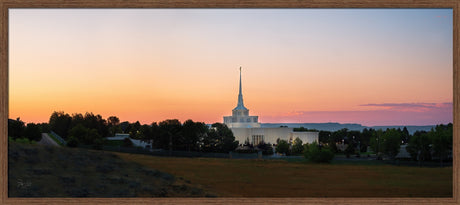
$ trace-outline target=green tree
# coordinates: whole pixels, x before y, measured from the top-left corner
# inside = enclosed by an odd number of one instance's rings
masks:
[[[10,119],[8,119],[8,136],[13,138],[14,139],[22,138],[24,135],[25,127],[24,122],[22,122],[18,117],[16,120]]]
[[[36,141],[40,141],[42,137],[41,134],[40,127],[37,125],[33,123],[28,123],[24,131],[24,136],[30,140]]]
[[[382,151],[383,133],[384,132],[380,129],[373,132],[369,142],[370,146],[374,153],[376,153],[378,156]]]
[[[159,143],[160,129],[157,123],[155,122],[154,122],[150,124],[151,133],[150,135],[146,135],[146,137],[145,141],[149,143],[151,143],[152,147],[157,147],[156,145],[160,144]]]
[[[62,111],[56,112],[56,111],[51,114],[49,122],[50,128],[50,129],[65,139],[68,137],[68,133],[71,127],[71,125],[72,117],[68,114],[67,114]]]
[[[109,126],[111,127],[116,126],[120,124],[120,121],[118,117],[114,116],[111,116],[107,118],[108,127]]]
[[[157,143],[158,148],[167,149],[171,151],[175,148],[179,147],[181,143],[181,135],[182,125],[179,120],[175,119],[168,119],[159,123],[159,136],[158,145]]]
[[[355,146],[356,146],[355,142],[354,142],[350,140],[348,143],[348,144],[345,150],[344,149],[344,153],[345,153],[347,158],[349,158],[351,154],[352,155],[355,154],[356,149]]]
[[[73,113],[71,116],[71,122],[70,129],[78,125],[79,124],[80,124],[84,125],[85,124],[85,120],[83,115],[80,113]]]
[[[314,129],[310,129],[302,127],[298,128],[293,128],[293,131],[296,132],[318,132],[318,130]]]
[[[305,156],[306,151],[307,153],[310,146],[310,144],[309,143],[305,143],[303,146],[303,153]],[[331,150],[332,152],[332,149]]]
[[[74,137],[79,140],[77,141],[80,143],[82,143],[88,145],[93,145],[95,142],[95,140],[102,138],[99,134],[97,130],[93,128],[94,129],[91,129],[87,128],[81,124],[79,124],[73,128],[69,131],[69,135]]]
[[[123,133],[127,133],[129,132],[128,128],[130,124],[128,121],[125,121],[120,123],[120,127]]]
[[[409,142],[410,135],[408,130],[407,127],[404,127],[402,131],[401,138],[402,142],[405,144]]]
[[[116,133],[121,133],[122,131],[120,124],[120,121],[118,117],[114,116],[111,116],[107,118],[107,122],[108,132],[109,136],[115,136]]]
[[[85,140],[87,139],[84,139],[86,136],[89,130],[81,124],[78,124],[69,131],[69,136],[75,137],[78,141],[83,143],[85,144],[89,144],[91,143]]]
[[[431,149],[432,140],[427,132],[423,131],[418,131],[414,133],[414,134],[410,139],[406,149],[409,153],[410,154],[412,159],[420,161],[419,162],[420,165],[422,161],[432,160],[431,159],[431,153],[432,147]]]
[[[393,128],[394,129],[387,129],[383,135],[382,138],[383,139],[382,146],[382,152],[386,155],[392,159],[395,159],[396,155],[398,154],[400,150],[401,140],[401,132],[400,132]]]
[[[67,141],[67,146],[70,147],[77,147],[79,143],[78,139],[76,137],[70,136]]]
[[[300,155],[302,154],[304,149],[302,140],[301,139],[297,137],[294,141],[293,145],[292,146],[292,155]]]
[[[363,152],[367,152],[367,147],[370,146],[371,142],[371,139],[375,130],[371,128],[372,129],[369,129],[365,128],[362,132],[361,136],[360,145],[360,151]]]
[[[319,137],[318,135],[319,141],[320,143],[335,144],[335,140],[333,139],[331,135],[333,134],[329,131],[319,131]]]
[[[239,141],[235,141],[235,138],[232,131],[224,124],[220,123],[214,123],[211,127],[206,135],[203,140],[203,145],[204,151],[219,152],[224,152],[224,153],[235,150],[237,147],[239,143]]]
[[[431,139],[432,139],[434,155],[439,158],[442,167],[443,160],[445,160],[449,155],[452,151],[453,137],[453,127],[452,123],[447,124],[449,125],[437,125],[434,130],[430,131],[429,134]]]
[[[257,147],[260,151],[261,150],[263,155],[272,155],[273,153],[273,149],[272,144],[263,142],[262,142],[257,145]]]
[[[144,124],[145,125],[141,125],[140,129],[137,135],[136,134],[136,139],[139,139],[146,142],[151,143],[151,141],[146,139],[150,139],[153,137],[149,137],[153,135],[153,131],[151,126]]]
[[[290,155],[289,151],[290,145],[286,140],[279,140],[277,143],[276,148],[275,146],[275,151],[278,153],[287,154],[285,155]]]
[[[182,129],[183,143],[188,151],[199,151],[199,148],[200,142],[204,137],[208,131],[208,129],[205,123],[201,122],[193,122],[193,121],[189,119],[183,123]]]
[[[98,114],[96,115],[91,112],[89,114],[88,112],[84,114],[83,125],[87,128],[96,130],[100,136],[107,137],[109,134],[109,132],[106,120],[102,118],[102,116]]]
[[[40,124],[36,124],[39,126],[41,134],[42,133],[50,133],[50,127],[48,123],[38,123]]]
[[[109,136],[115,136],[116,133],[121,133],[123,132],[120,125],[115,125],[117,126],[113,126],[108,128],[108,132]]]
[[[308,160],[312,162],[319,163],[330,163],[334,157],[334,153],[327,147],[323,147],[319,144],[316,142],[312,142],[314,143],[309,144],[307,148],[304,152],[304,157]]]

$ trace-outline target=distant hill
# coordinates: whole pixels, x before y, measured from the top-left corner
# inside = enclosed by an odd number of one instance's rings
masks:
[[[136,163],[124,161],[116,155],[108,152],[76,148],[56,147],[37,145],[20,144],[15,142],[9,142],[8,151],[8,191],[9,197],[203,197],[208,196],[202,189],[170,174],[142,166]]]
[[[407,128],[410,134],[412,134],[417,131],[429,131],[437,125],[417,126],[373,126],[369,127],[367,126],[363,126],[360,124],[346,124],[334,123],[330,122],[332,123],[261,123],[261,127],[268,127],[266,128],[285,126],[295,128],[300,127],[325,131],[336,131],[341,129],[346,128],[349,130],[352,130],[361,131],[366,128],[370,129],[371,128],[378,130],[379,129],[385,130],[388,128],[399,128],[403,129],[405,127]]]

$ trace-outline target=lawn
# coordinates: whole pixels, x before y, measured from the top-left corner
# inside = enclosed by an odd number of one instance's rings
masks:
[[[201,185],[205,189],[223,197],[452,197],[452,167],[435,168],[411,167],[373,164],[369,165],[364,164],[313,164],[300,161],[268,160],[220,159],[212,158],[173,158],[121,153],[115,154],[126,160],[136,162],[145,166],[175,175],[193,183]]]

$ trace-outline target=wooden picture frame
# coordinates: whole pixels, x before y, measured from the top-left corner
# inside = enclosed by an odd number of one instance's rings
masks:
[[[1,167],[0,171],[1,199],[1,204],[21,204],[28,203],[53,204],[82,203],[99,204],[103,203],[130,204],[150,203],[167,204],[178,203],[182,204],[189,203],[203,204],[208,203],[256,204],[269,203],[277,204],[296,203],[309,204],[313,203],[354,204],[387,203],[422,204],[426,203],[447,204],[460,204],[459,193],[459,135],[460,127],[459,122],[460,78],[458,62],[460,48],[459,43],[460,2],[456,0],[351,0],[249,0],[245,1],[235,0],[200,0],[196,1],[180,0],[161,1],[157,0],[141,0],[137,1],[121,0],[104,0],[100,1],[92,0],[2,0],[0,4],[1,18],[0,23],[1,27],[0,38],[0,81],[1,85],[0,96],[0,151]],[[454,141],[453,148],[453,198],[448,198],[8,198],[8,162],[7,137],[8,99],[8,11],[12,8],[453,8],[453,81]]]

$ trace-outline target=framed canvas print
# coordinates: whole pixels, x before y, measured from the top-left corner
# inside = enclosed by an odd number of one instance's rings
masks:
[[[458,204],[458,2],[454,1],[304,1],[202,1],[198,2],[120,1],[2,1],[1,64],[1,115],[2,203],[265,203],[431,203]]]

